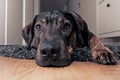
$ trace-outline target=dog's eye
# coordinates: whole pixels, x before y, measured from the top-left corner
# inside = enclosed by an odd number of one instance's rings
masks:
[[[67,30],[72,26],[68,23],[65,23],[67,24],[64,24],[63,29],[63,30]]]
[[[38,24],[37,26],[36,24],[36,29],[39,30],[41,30],[41,26]]]

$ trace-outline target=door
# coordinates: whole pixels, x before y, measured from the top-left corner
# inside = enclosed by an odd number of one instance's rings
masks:
[[[6,0],[7,2],[7,31],[6,29],[7,33],[7,40],[6,44],[8,45],[21,44],[22,44],[21,30],[23,25],[22,26],[23,16],[23,1],[21,0]]]
[[[11,45],[19,44],[19,45],[23,44],[22,35],[21,36],[21,31],[24,25],[25,26],[26,24],[30,24],[28,23],[32,22],[34,14],[34,1],[32,0],[8,0],[7,6],[8,4],[7,19],[7,44],[9,45],[13,44]]]
[[[0,45],[22,45],[23,43],[22,37],[21,35],[21,31],[24,25],[25,26],[26,24],[30,24],[28,23],[32,22],[34,15],[34,11],[36,15],[38,11],[35,12],[36,8],[38,8],[38,5],[36,6],[34,5],[39,4],[38,3],[37,4],[38,0],[0,0]],[[35,8],[34,10],[34,6],[35,6]],[[35,2],[36,4],[33,3]]]

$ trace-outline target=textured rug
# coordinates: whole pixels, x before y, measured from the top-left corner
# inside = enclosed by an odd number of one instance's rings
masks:
[[[34,59],[35,58],[36,50],[35,48],[31,47],[28,48],[27,46],[15,45],[0,45],[0,56],[12,57],[13,58],[28,59]],[[72,56],[72,60],[75,61],[92,61],[92,57],[91,54],[90,49],[86,48],[88,47],[85,47],[81,48],[77,48],[73,49],[73,54],[70,56]],[[108,48],[114,52],[117,57],[117,59],[120,59],[120,46],[112,45],[107,45]]]

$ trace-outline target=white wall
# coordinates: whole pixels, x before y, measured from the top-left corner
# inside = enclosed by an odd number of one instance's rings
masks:
[[[41,6],[40,11],[48,11],[59,10],[63,10],[64,8],[65,3],[66,5],[67,0],[40,0],[40,8]]]
[[[0,0],[0,44],[2,44],[2,46],[5,42],[5,0]]]

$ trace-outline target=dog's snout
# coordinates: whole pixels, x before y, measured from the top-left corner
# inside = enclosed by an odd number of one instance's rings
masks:
[[[55,56],[59,55],[59,48],[58,48],[51,46],[47,46],[45,47],[40,50],[41,54],[41,56],[48,56],[57,57]]]

